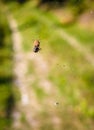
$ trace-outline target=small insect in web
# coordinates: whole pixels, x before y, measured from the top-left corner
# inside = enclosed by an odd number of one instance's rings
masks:
[[[40,44],[39,40],[35,40],[33,44],[34,44],[34,46],[33,50],[35,53],[39,51],[40,49]]]

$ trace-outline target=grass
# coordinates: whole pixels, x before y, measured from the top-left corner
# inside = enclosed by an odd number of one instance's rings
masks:
[[[93,88],[94,84],[93,80],[94,76],[94,68],[88,63],[87,62],[83,56],[69,45],[62,37],[60,37],[56,30],[57,28],[61,28],[78,40],[79,40],[81,44],[88,47],[92,50],[94,39],[92,32],[89,33],[82,29],[77,26],[79,25],[75,24],[67,27],[61,27],[63,26],[59,25],[58,20],[49,12],[44,12],[41,10],[33,6],[32,3],[26,3],[25,5],[20,7],[14,4],[15,5],[9,5],[12,12],[15,18],[18,22],[18,27],[22,35],[23,39],[23,48],[25,52],[32,51],[34,38],[35,39],[39,39],[41,41],[41,45],[42,49],[40,52],[45,58],[49,66],[50,70],[49,75],[48,73],[48,78],[56,87],[52,89],[59,91],[60,98],[64,98],[67,105],[66,112],[68,114],[67,108],[68,109],[71,105],[73,110],[71,114],[71,115],[75,112],[76,119],[78,120],[78,124],[83,125],[84,129],[85,130],[90,130],[85,127],[83,122],[79,124],[80,116],[84,118],[84,123],[86,120],[86,118],[90,119],[92,123],[94,113],[93,108],[94,110],[93,97],[94,92]],[[45,98],[43,92],[39,87],[37,81],[37,85],[35,84],[33,85],[36,94],[39,98],[41,101],[41,98]],[[69,119],[69,125],[67,128],[68,121],[67,123],[68,118],[67,116],[66,122],[65,120],[65,130],[76,129],[76,128],[77,127],[73,128],[71,119]],[[30,72],[37,78],[38,77],[36,73],[32,69],[35,66],[31,66],[31,68]],[[43,126],[41,129],[49,129],[54,126],[47,126],[50,128],[47,128]],[[58,114],[60,115],[61,113],[59,110]],[[62,126],[61,127],[62,130],[64,127]],[[61,112],[64,114],[65,111]],[[61,118],[65,119],[63,117],[63,116]]]
[[[41,102],[47,95],[46,94],[41,87],[41,85],[40,87],[37,83],[39,82],[35,82],[32,84],[34,92],[36,93],[37,99]]]

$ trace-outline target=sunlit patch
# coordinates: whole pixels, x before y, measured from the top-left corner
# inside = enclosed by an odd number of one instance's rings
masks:
[[[27,105],[29,102],[29,98],[27,94],[26,93],[22,95],[22,101],[23,105]]]

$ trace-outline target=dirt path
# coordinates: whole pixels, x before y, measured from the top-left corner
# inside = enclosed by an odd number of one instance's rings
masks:
[[[9,23],[12,33],[13,46],[14,52],[14,69],[14,73],[16,77],[15,82],[18,87],[20,91],[21,96],[21,100],[19,104],[19,108],[20,112],[15,112],[14,115],[14,128],[21,128],[21,124],[22,125],[20,121],[21,115],[21,113],[25,113],[24,114],[26,118],[26,122],[27,121],[30,127],[30,129],[33,128],[33,130],[35,130],[39,129],[40,125],[42,125],[38,119],[35,120],[35,118],[39,115],[37,115],[40,110],[41,112],[42,107],[39,103],[37,98],[36,97],[35,93],[32,88],[31,85],[31,80],[28,79],[32,78],[33,80],[34,76],[33,75],[29,76],[26,76],[29,61],[30,61],[34,62],[36,70],[36,72],[38,76],[39,80],[39,84],[45,93],[49,95],[45,100],[44,102],[45,102],[48,104],[50,101],[50,105],[47,106],[49,106],[53,104],[54,106],[55,98],[54,100],[55,95],[58,95],[56,90],[54,89],[53,88],[53,84],[48,80],[47,79],[47,74],[49,70],[48,66],[46,62],[43,58],[41,54],[38,53],[38,55],[30,52],[26,54],[26,53],[23,52],[22,45],[22,38],[17,28],[17,24],[16,22],[11,15],[8,15],[8,19]],[[56,116],[56,112],[54,110],[53,115],[49,110],[50,119],[54,127],[58,128],[60,123],[60,119]],[[58,124],[57,122],[58,119]]]
[[[27,54],[27,60],[29,61],[33,61],[33,62],[35,66],[35,70],[39,79],[39,83],[41,87],[42,85],[42,89],[46,92],[44,93],[51,94],[52,94],[53,89],[52,91],[53,87],[51,86],[53,86],[51,82],[48,80],[47,79],[47,75],[49,72],[49,67],[47,63],[44,58],[43,58],[41,54],[37,53],[39,54],[35,54],[31,52],[30,52],[28,53]]]

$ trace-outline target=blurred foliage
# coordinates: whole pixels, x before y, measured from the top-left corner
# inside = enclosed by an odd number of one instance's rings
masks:
[[[76,15],[78,15],[82,13],[86,10],[87,10],[93,6],[94,8],[94,1],[90,0],[39,0],[39,5],[43,5],[46,4],[50,7],[51,10],[54,6],[55,8],[57,7],[61,8],[59,7],[64,7],[73,8],[74,11]]]
[[[6,3],[11,2],[18,2],[19,4],[23,4],[29,0],[13,0],[15,1],[11,0],[1,0]]]
[[[2,130],[6,130],[4,129],[10,130],[11,128],[12,117],[12,113],[14,108],[14,96],[12,90],[13,83],[12,85],[13,78],[12,67],[13,67],[12,54],[12,46],[10,36],[10,31],[8,25],[7,20],[3,13],[2,8],[0,8],[0,129]]]
[[[82,4],[86,2],[84,1],[89,1],[87,0],[40,0],[40,2],[39,0],[40,4],[45,4],[46,3],[51,4],[52,3],[54,7],[54,4],[56,4],[59,5],[57,4],[61,5],[68,4],[72,5],[76,5],[77,6]]]
[[[3,29],[1,25],[0,27],[0,49],[3,45],[4,47],[4,36],[5,34]]]

